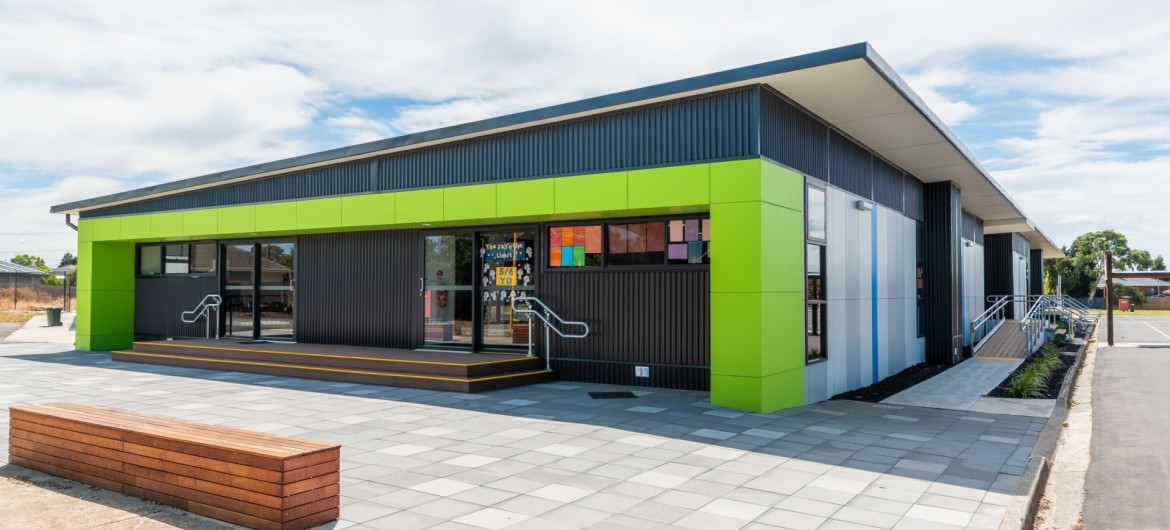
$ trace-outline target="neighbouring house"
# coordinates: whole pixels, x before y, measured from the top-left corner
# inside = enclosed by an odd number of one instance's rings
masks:
[[[21,287],[40,285],[42,277],[48,275],[45,272],[24,266],[5,261],[0,261],[0,289],[10,288],[14,286]]]
[[[123,349],[139,338],[202,336],[204,328],[185,326],[178,317],[210,293],[226,298],[219,330],[225,338],[450,352],[522,354],[509,301],[515,293],[537,296],[565,318],[589,323],[592,332],[582,340],[522,333],[552,355],[551,368],[564,380],[709,391],[713,404],[764,412],[816,402],[881,380],[919,362],[958,363],[971,344],[971,322],[987,308],[987,296],[1041,294],[1043,258],[1061,256],[1059,250],[897,73],[867,44],[863,43],[549,107],[236,169],[54,206],[51,212],[79,216],[78,350]]]
[[[1144,278],[1113,278],[1114,286],[1123,285],[1133,287],[1141,291],[1145,296],[1157,296],[1170,290],[1170,281],[1162,279]],[[1093,297],[1103,299],[1106,280],[1102,277],[1097,284]]]

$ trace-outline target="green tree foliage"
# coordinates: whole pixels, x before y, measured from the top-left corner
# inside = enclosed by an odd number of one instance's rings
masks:
[[[1063,279],[1063,293],[1076,297],[1088,297],[1096,288],[1097,283],[1104,271],[1104,260],[1103,251],[1113,251],[1113,270],[1164,270],[1165,264],[1162,256],[1151,258],[1148,251],[1129,248],[1126,236],[1114,230],[1104,230],[1084,234],[1076,238],[1071,246],[1062,248],[1065,257],[1045,260],[1045,292],[1054,294],[1058,275]]]
[[[1123,297],[1129,297],[1132,305],[1141,305],[1145,302],[1146,298],[1141,289],[1128,285],[1123,285],[1115,283],[1111,294],[1112,304],[1116,307],[1119,299]]]
[[[10,261],[15,264],[36,269],[44,272],[48,272],[51,270],[47,267],[43,258],[26,254],[22,254],[14,257]]]
[[[59,263],[59,267],[63,267],[69,265],[77,265],[77,258],[69,252],[66,252]]]

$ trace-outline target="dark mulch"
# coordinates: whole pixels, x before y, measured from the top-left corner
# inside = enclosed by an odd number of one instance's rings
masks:
[[[1042,395],[1033,399],[1057,399],[1066,376],[1076,360],[1076,355],[1062,353],[1059,357],[1061,363],[1054,371],[1048,382],[1048,386]],[[1023,371],[1026,367],[1037,359],[1039,355],[1034,353],[993,390],[987,396],[1001,398],[1017,398],[1010,391],[1010,382],[1015,375]]]
[[[950,365],[940,365],[920,363],[869,386],[845,392],[832,397],[831,400],[853,400],[877,403],[919,383],[937,375],[950,368]]]

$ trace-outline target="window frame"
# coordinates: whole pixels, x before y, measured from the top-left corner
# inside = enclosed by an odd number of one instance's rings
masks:
[[[804,291],[804,358],[806,366],[828,361],[828,286],[827,277],[828,195],[827,184],[814,178],[806,176],[804,191],[804,246],[802,247],[804,276],[805,280],[802,287]],[[819,190],[824,198],[823,210],[824,214],[824,237],[811,237],[809,229],[810,225],[809,218],[810,190]],[[808,287],[809,277],[809,246],[817,246],[820,250],[820,299],[810,299]],[[810,306],[818,306],[819,310],[820,350],[819,355],[813,359],[810,355],[809,330]]]
[[[135,278],[164,278],[210,276],[218,276],[219,263],[218,242],[209,240],[202,240],[198,241],[143,243],[135,245],[135,265],[134,274]],[[194,245],[213,245],[215,252],[214,268],[210,271],[192,271],[195,255]],[[185,246],[188,268],[188,272],[166,272],[166,265],[168,264],[166,246]],[[142,274],[142,249],[148,247],[160,247],[160,274]],[[168,263],[180,263],[176,260]]]
[[[669,246],[669,221],[674,220],[697,220],[710,219],[710,212],[659,216],[563,221],[543,223],[540,228],[543,238],[548,239],[549,229],[567,226],[600,225],[602,241],[601,265],[597,267],[550,267],[547,254],[541,261],[541,271],[554,274],[567,273],[589,273],[623,271],[668,271],[691,270],[709,270],[710,263],[693,264],[689,263],[669,263],[669,250],[663,250],[663,263],[656,264],[619,265],[611,262],[609,249],[610,237],[609,225],[622,225],[661,222],[665,224],[666,236],[665,244]],[[711,241],[709,239],[707,249],[709,254]]]

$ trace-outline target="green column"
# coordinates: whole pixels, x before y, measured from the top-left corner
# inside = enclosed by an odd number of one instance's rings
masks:
[[[761,159],[713,166],[711,177],[711,400],[713,404],[759,412],[768,412],[803,404],[804,332],[803,261],[804,257],[803,176]]]
[[[105,242],[79,241],[77,283],[76,349],[84,351],[93,351],[131,348],[134,336],[134,288],[135,246],[133,242]]]

